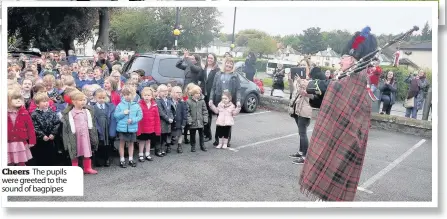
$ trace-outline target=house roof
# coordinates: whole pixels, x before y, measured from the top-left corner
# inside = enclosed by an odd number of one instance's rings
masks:
[[[340,57],[340,55],[339,55],[334,51],[332,49],[328,49],[326,50],[317,52],[315,55],[316,56],[331,57]]]
[[[399,64],[401,65],[405,65],[410,66],[417,69],[420,67],[409,59],[407,58],[403,58],[399,60]]]
[[[432,49],[432,42],[430,41],[426,41],[428,42],[423,42],[415,43],[403,46],[400,47],[401,50],[418,50],[431,51]]]

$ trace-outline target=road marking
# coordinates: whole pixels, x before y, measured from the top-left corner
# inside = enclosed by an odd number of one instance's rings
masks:
[[[373,192],[364,188],[359,186],[358,188],[357,186],[357,190],[365,192],[369,194],[373,194]]]
[[[272,111],[264,111],[255,113],[244,114],[236,116],[236,118],[248,116],[259,115],[260,114],[269,113]]]
[[[394,168],[406,158],[411,154],[418,148],[426,142],[426,141],[427,140],[423,139],[416,144],[399,157],[391,163],[386,167],[363,183],[360,187],[366,191],[369,186],[370,186]]]
[[[279,137],[266,140],[256,142],[244,145],[234,148],[226,148],[234,152],[238,152],[240,149],[253,146],[270,142],[282,139],[287,138],[298,135],[298,133],[293,133],[295,134],[291,134]],[[308,130],[308,132],[312,132],[313,131],[313,127],[312,129]]]

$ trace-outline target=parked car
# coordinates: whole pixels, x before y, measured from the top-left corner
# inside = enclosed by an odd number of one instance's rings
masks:
[[[152,53],[148,54],[135,54],[123,68],[123,72],[131,72],[142,68],[145,72],[145,76],[150,76],[159,84],[165,84],[171,81],[176,81],[178,85],[182,86],[184,83],[184,71],[176,67],[176,63],[181,59],[178,55],[162,54],[157,54]],[[236,66],[235,71],[238,75],[241,82],[242,91],[241,92],[241,97],[242,109],[246,112],[250,113],[255,112],[258,106],[260,98],[260,90],[256,84],[250,81],[243,76],[242,69]]]

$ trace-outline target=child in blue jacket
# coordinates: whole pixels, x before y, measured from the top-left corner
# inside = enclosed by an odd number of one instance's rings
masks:
[[[129,165],[136,168],[136,162],[133,161],[134,144],[137,140],[136,135],[138,128],[138,124],[142,117],[142,111],[140,106],[138,102],[132,102],[136,94],[136,89],[132,86],[125,85],[121,91],[123,97],[121,101],[118,105],[115,110],[114,116],[117,121],[117,130],[120,140],[120,146],[119,150],[120,158],[120,165],[122,168],[126,168],[126,165],[124,155],[124,150],[125,144],[126,142],[128,147],[129,161]]]

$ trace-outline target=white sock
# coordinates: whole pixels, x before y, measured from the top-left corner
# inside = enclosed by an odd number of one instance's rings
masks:
[[[146,152],[145,156],[146,154],[146,157],[150,157],[150,152]]]
[[[129,161],[132,161],[133,159],[133,157],[129,156]]]
[[[125,161],[125,158],[124,157],[120,157],[120,161],[123,162]]]
[[[139,157],[143,157],[143,153],[139,153]]]

